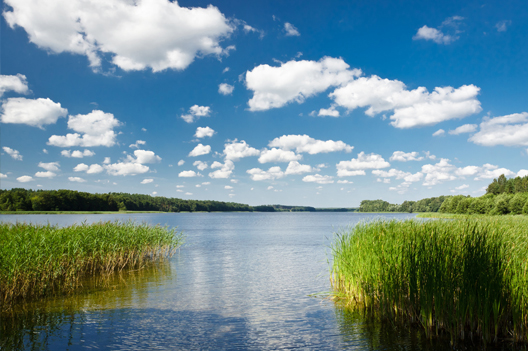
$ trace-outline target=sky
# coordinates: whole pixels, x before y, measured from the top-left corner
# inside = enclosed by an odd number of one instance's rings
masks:
[[[1,19],[0,131],[0,188],[67,189],[96,193],[123,192],[188,199],[230,201],[253,205],[274,204],[326,207],[357,207],[363,199],[381,199],[394,203],[443,195],[483,195],[488,184],[502,173],[509,177],[528,175],[528,4],[524,1],[226,1],[108,0],[4,0]]]

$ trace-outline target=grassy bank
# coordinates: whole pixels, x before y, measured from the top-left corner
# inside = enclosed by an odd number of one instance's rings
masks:
[[[0,211],[0,215],[23,215],[46,214],[115,214],[125,214],[130,213],[134,214],[141,213],[168,213],[161,211]]]
[[[419,325],[430,336],[447,333],[453,342],[459,339],[479,339],[485,342],[491,342],[500,338],[511,338],[518,342],[526,342],[528,338],[528,231],[528,218],[480,217],[442,221],[380,221],[357,225],[348,232],[337,234],[333,246],[332,284],[336,298],[354,310],[361,310],[368,316],[397,323]]]
[[[0,309],[8,308],[15,300],[38,297],[58,292],[68,292],[79,287],[81,279],[86,275],[107,274],[127,268],[140,268],[148,262],[159,260],[170,255],[182,242],[182,236],[167,228],[145,224],[108,222],[104,223],[75,225],[63,228],[49,225],[32,225],[23,223],[11,224],[0,224]]]

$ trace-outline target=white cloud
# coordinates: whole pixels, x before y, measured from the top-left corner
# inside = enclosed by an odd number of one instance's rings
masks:
[[[432,134],[433,137],[442,136],[446,135],[445,134],[445,130],[441,129],[438,130]]]
[[[146,141],[141,140],[137,140],[135,144],[130,144],[129,147],[132,148],[139,148],[141,144],[142,145],[145,145],[146,143]]]
[[[34,180],[31,176],[23,175],[25,176],[21,176],[17,178],[16,178],[18,182],[24,183],[29,182]]]
[[[237,179],[231,179],[230,181],[231,183],[235,183],[235,184],[239,182],[239,180]]]
[[[60,164],[58,163],[60,162],[51,162],[47,163],[39,162],[38,167],[40,167],[48,171],[59,171]]]
[[[67,136],[52,135],[49,139],[47,144],[60,147],[68,147],[77,146],[86,147],[103,146],[110,147],[115,145],[116,134],[113,130],[113,128],[120,126],[121,122],[114,118],[113,114],[104,112],[99,110],[93,110],[91,113],[84,115],[69,116],[68,124],[68,128],[74,130],[76,133],[65,135]]]
[[[418,152],[414,152],[406,153],[402,151],[395,151],[390,158],[390,161],[399,161],[403,162],[412,161],[420,161],[424,159],[424,157],[418,157],[419,153]]]
[[[448,134],[449,133],[451,135],[457,135],[465,133],[472,133],[476,131],[477,127],[477,125],[475,124],[465,124],[453,130],[449,130]]]
[[[42,148],[42,152],[45,154],[48,154],[48,150],[44,148],[43,150]]]
[[[476,144],[486,146],[494,146],[498,145],[511,146],[528,146],[528,112],[524,112],[492,118],[484,118],[483,122],[480,125],[480,130],[468,139]]]
[[[282,107],[288,103],[293,101],[301,103],[307,98],[324,91],[333,86],[339,86],[348,82],[355,76],[359,76],[362,71],[355,69],[349,71],[349,65],[340,59],[325,57],[318,61],[306,61],[308,60],[296,61],[293,60],[282,64],[278,67],[273,67],[266,64],[257,66],[251,71],[246,71],[246,83],[247,89],[253,91],[253,96],[248,103],[250,111],[259,111]]]
[[[21,124],[37,127],[43,129],[43,125],[55,124],[60,117],[65,117],[67,113],[67,109],[61,107],[61,103],[56,103],[48,98],[46,99],[41,98],[37,99],[15,98],[10,98],[2,103],[2,114],[0,118],[2,123]]]
[[[106,165],[104,168],[101,166],[97,164],[93,164],[89,166],[83,163],[79,164],[73,169],[76,172],[86,171],[87,174],[97,174],[103,172],[106,167]]]
[[[194,195],[192,193],[188,192],[186,192],[185,195],[189,196]]]
[[[299,174],[312,172],[315,170],[309,165],[301,164],[297,161],[291,161],[288,166],[285,172],[286,175],[293,174]]]
[[[200,184],[205,185],[209,185],[212,183],[210,182],[203,182]]]
[[[468,186],[470,185],[464,184],[462,185],[454,188],[457,190],[462,190],[470,187]]]
[[[491,167],[487,169],[483,169],[474,179],[475,180],[490,179],[498,178],[499,176],[503,174],[507,177],[517,175],[513,172],[505,168],[496,168],[492,169]],[[498,166],[493,166],[496,167]]]
[[[176,185],[176,188],[183,188],[186,186],[182,185]]]
[[[221,83],[219,86],[218,92],[223,95],[228,95],[232,94],[233,90],[234,90],[234,86],[226,83]]]
[[[335,108],[335,106],[331,106],[331,107],[327,109],[321,108],[318,113],[318,117],[319,116],[339,117],[340,115],[339,110],[338,112]]]
[[[194,136],[198,138],[211,137],[214,135],[215,131],[211,128],[207,126],[208,127],[198,127]]]
[[[265,148],[258,159],[259,163],[280,162],[284,162],[297,161],[301,159],[303,155],[297,155],[292,151],[286,151],[281,149],[273,148],[269,150]]]
[[[314,154],[341,151],[350,152],[353,150],[353,146],[348,145],[342,141],[335,141],[331,140],[323,141],[312,138],[305,134],[303,135],[285,135],[274,139],[267,145],[271,147],[277,147],[286,150],[294,150],[298,153],[307,152],[305,153]]]
[[[136,158],[134,161],[133,159],[130,161],[136,162],[140,164],[151,163],[156,163],[161,162],[162,158],[156,155],[153,151],[143,150],[136,150],[135,149],[134,154]]]
[[[297,28],[290,23],[286,22],[284,25],[284,30],[286,34],[284,35],[289,36],[300,36],[300,34]]]
[[[122,175],[123,176],[141,174],[145,173],[149,171],[149,167],[136,162],[117,162],[119,163],[104,165],[104,169],[106,169],[108,174],[116,176]]]
[[[431,186],[439,184],[445,181],[449,181],[457,179],[457,177],[451,173],[455,171],[456,167],[450,164],[448,159],[442,159],[438,163],[434,165],[430,164],[422,166],[422,173],[426,175],[423,185],[426,186]]]
[[[337,183],[340,184],[353,184],[353,182],[348,180],[338,180]]]
[[[470,176],[477,174],[480,170],[480,167],[474,166],[467,166],[465,167],[457,168],[457,171],[456,169],[455,174],[461,177]]]
[[[85,171],[89,169],[89,166],[83,163],[81,163],[79,164],[72,169],[76,172],[78,172]]]
[[[195,157],[208,154],[210,153],[211,149],[210,145],[203,145],[200,143],[187,155],[190,157]]]
[[[232,142],[225,144],[223,154],[226,160],[238,161],[240,159],[245,157],[256,156],[260,156],[260,151],[250,146],[243,140],[239,142],[235,138]]]
[[[0,75],[0,98],[6,91],[13,91],[20,94],[24,94],[28,93],[28,88],[26,76],[21,74],[15,75]]]
[[[226,159],[224,164],[221,163],[217,161],[213,162],[213,163],[210,168],[212,169],[221,168],[213,172],[209,173],[209,177],[210,177],[214,179],[222,179],[229,178],[233,171],[235,167],[233,161]]]
[[[180,166],[181,166],[186,162],[183,160],[179,160],[181,161],[178,161],[177,165]]]
[[[0,173],[0,179],[8,178],[8,176],[6,174]]]
[[[52,178],[56,176],[56,173],[49,171],[45,171],[47,172],[37,172],[35,173],[35,177],[44,178]]]
[[[267,187],[267,190],[271,190],[275,188],[274,187],[270,185],[270,186]]]
[[[195,161],[193,164],[193,166],[195,166],[200,170],[202,171],[206,169],[207,167],[208,169],[208,164],[205,162],[199,161]]]
[[[61,153],[62,156],[70,158],[70,157],[77,158],[90,157],[95,155],[95,152],[91,151],[92,150],[85,149],[84,151],[76,150],[73,151],[69,150],[62,150]]]
[[[81,183],[82,182],[86,182],[86,180],[82,178],[78,177],[68,177],[68,180],[71,182],[77,182]]]
[[[336,165],[337,169],[337,175],[340,177],[346,176],[361,175],[365,175],[364,169],[380,169],[385,168],[391,166],[388,162],[384,160],[382,156],[377,154],[372,153],[367,155],[363,152],[359,152],[357,159],[352,159],[349,161],[341,161]]]
[[[196,172],[192,170],[186,170],[188,171],[183,171],[178,174],[178,177],[197,177],[201,176],[201,174]]]
[[[155,179],[148,178],[146,179],[144,179],[139,183],[144,184],[148,184],[153,182],[154,180]]]
[[[202,117],[209,117],[211,112],[211,110],[209,106],[204,106],[194,105],[190,107],[188,114],[181,115],[181,117],[185,122],[190,123],[191,123],[197,120]]]
[[[105,157],[103,163],[104,164],[110,164],[111,162],[111,158],[109,157]]]
[[[308,175],[303,178],[302,181],[307,182],[314,182],[320,184],[329,184],[334,183],[333,177],[332,176],[316,174],[314,175]]]
[[[329,95],[338,105],[346,108],[350,111],[357,108],[368,107],[365,113],[372,117],[381,112],[390,110],[394,112],[390,117],[392,125],[397,128],[408,128],[433,125],[446,120],[466,117],[482,110],[479,102],[476,97],[481,89],[473,85],[464,85],[457,89],[450,87],[436,87],[431,94],[425,87],[419,87],[413,90],[407,90],[405,84],[397,80],[383,79],[374,75],[370,77],[360,77],[337,89]]]
[[[268,169],[268,171],[265,171],[259,168],[254,168],[246,171],[250,176],[252,180],[257,181],[268,180],[272,180],[281,178],[285,176],[285,173],[281,171],[280,167],[276,166]]]
[[[528,170],[523,169],[521,170],[517,173],[518,178],[519,177],[523,177],[528,176]]]
[[[4,12],[4,16],[11,29],[20,26],[27,32],[30,41],[42,49],[56,53],[68,52],[87,56],[93,70],[99,70],[103,57],[110,57],[112,63],[126,71],[151,68],[154,73],[168,69],[184,70],[197,57],[213,54],[217,56],[226,55],[231,47],[223,49],[218,42],[230,35],[236,28],[216,7],[210,5],[206,8],[188,7],[180,7],[176,1],[102,1],[58,0],[46,3],[36,0],[20,1],[6,0],[6,4],[13,8]]]
[[[431,152],[429,151],[424,151],[425,156],[428,160],[429,159],[435,160],[436,158],[436,156],[431,154]]]
[[[13,159],[21,161],[23,160],[23,156],[20,154],[18,150],[15,150],[9,147],[4,146],[3,149],[6,153],[12,157]]]
[[[507,31],[507,27],[511,25],[512,21],[510,20],[502,20],[504,21],[499,21],[495,26],[498,32],[503,32]]]
[[[448,45],[459,38],[453,36],[444,34],[440,30],[433,28],[424,25],[423,27],[419,28],[416,34],[413,38],[413,40],[431,40],[438,44],[443,44]]]
[[[224,186],[224,189],[231,190],[229,189],[234,189],[232,188],[234,187],[228,185]]]

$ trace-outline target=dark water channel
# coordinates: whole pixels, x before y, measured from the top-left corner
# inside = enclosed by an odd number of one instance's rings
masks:
[[[86,291],[65,297],[50,298],[18,306],[13,312],[1,315],[0,350],[22,349],[33,350],[73,350],[96,349],[121,350],[269,350],[292,349],[335,350],[345,349],[362,350],[441,350],[452,349],[446,340],[428,341],[417,331],[372,324],[335,306],[331,301],[308,295],[329,291],[329,246],[334,232],[363,220],[372,219],[381,215],[351,213],[190,213],[182,214],[97,215],[39,215],[1,216],[0,220],[6,222],[20,221],[66,225],[75,223],[130,219],[176,226],[186,234],[186,244],[167,262],[138,271],[116,274],[104,281],[104,287],[97,281],[85,281]],[[414,218],[412,214],[394,214],[382,216],[399,219]],[[480,349],[467,344],[457,349]]]

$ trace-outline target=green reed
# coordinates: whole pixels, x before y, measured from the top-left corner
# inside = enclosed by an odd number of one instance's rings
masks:
[[[421,325],[429,337],[448,332],[453,343],[460,339],[479,339],[485,342],[492,342],[504,337],[519,342],[528,342],[528,219],[515,217],[504,218],[480,217],[476,219],[462,219],[425,221],[379,221],[360,224],[346,232],[336,234],[332,249],[333,259],[331,280],[335,298],[354,310],[362,311],[367,315],[396,323]]]
[[[22,223],[12,224],[0,223],[0,310],[8,307],[17,300],[42,296],[57,292],[69,292],[79,287],[84,276],[99,274],[109,274],[113,272],[132,268],[137,269],[142,267],[148,262],[157,261],[173,254],[174,250],[182,244],[182,235],[176,233],[174,229],[131,222],[106,222],[102,223],[75,225],[63,228],[50,225],[35,225]]]

